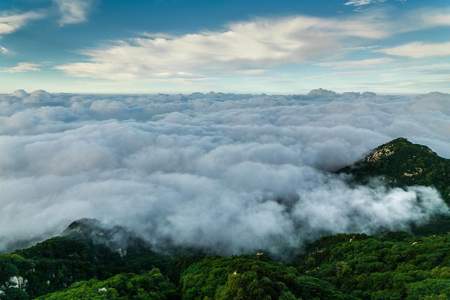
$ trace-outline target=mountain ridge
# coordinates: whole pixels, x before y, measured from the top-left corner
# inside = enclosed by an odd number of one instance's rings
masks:
[[[440,193],[446,203],[450,205],[450,159],[446,159],[439,156],[429,147],[411,142],[405,138],[397,138],[389,142],[379,146],[370,152],[363,158],[350,166],[345,167],[339,170],[338,173],[344,173],[352,175],[352,179],[357,183],[366,184],[375,177],[382,178],[382,181],[389,186],[402,187],[419,185],[435,187]]]

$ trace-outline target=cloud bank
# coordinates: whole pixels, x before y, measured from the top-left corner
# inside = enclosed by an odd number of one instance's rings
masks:
[[[447,208],[435,190],[423,187],[411,187],[407,190],[389,189],[381,186],[365,187],[349,187],[341,177],[328,172],[352,163],[372,148],[393,138],[402,136],[431,147],[444,157],[450,157],[450,122],[449,95],[437,93],[417,96],[382,96],[354,93],[337,94],[321,90],[304,96],[237,95],[216,93],[183,95],[154,95],[114,96],[55,94],[38,91],[29,94],[23,90],[0,98],[0,247],[4,249],[16,241],[49,236],[59,232],[72,221],[84,217],[97,218],[109,224],[126,225],[157,246],[168,241],[177,245],[211,247],[228,254],[263,248],[277,251],[281,248],[300,245],[323,234],[342,232],[374,232],[380,229],[407,229],[411,222],[423,222],[435,213],[446,212]]]

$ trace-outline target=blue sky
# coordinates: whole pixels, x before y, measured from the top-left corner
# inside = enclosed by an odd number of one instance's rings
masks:
[[[21,87],[28,90],[43,89],[54,92],[114,93],[136,93],[212,91],[264,93],[302,93],[314,88],[320,87],[342,91],[373,91],[385,93],[419,93],[433,91],[450,92],[450,2],[446,0],[330,0],[313,1],[291,0],[280,1],[254,0],[1,0],[0,5],[0,92],[10,92]]]

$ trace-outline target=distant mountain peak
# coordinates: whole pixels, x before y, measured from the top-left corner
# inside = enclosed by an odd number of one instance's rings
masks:
[[[87,218],[84,218],[74,221],[63,231],[62,235],[67,236],[78,235],[87,236],[98,235],[103,236],[107,230],[102,224],[99,220],[95,219]]]
[[[397,156],[396,159],[405,160],[407,159],[412,160],[418,159],[424,156],[428,156],[437,157],[439,156],[428,147],[423,145],[413,143],[405,138],[401,137],[393,140],[376,148],[365,157],[365,161],[369,163],[375,163],[380,160],[386,159],[391,156]]]
[[[12,95],[16,97],[21,98],[25,97],[29,95],[26,91],[22,89],[17,89],[19,90],[14,91]]]
[[[118,252],[122,255],[126,254],[126,249],[131,247],[134,248],[147,248],[148,246],[146,242],[124,227],[107,225],[96,219],[87,218],[83,218],[73,222],[63,231],[61,235],[69,238],[82,239],[90,241],[96,244],[107,246],[109,248]]]
[[[311,90],[308,94],[308,96],[323,97],[333,97],[337,95],[339,95],[335,92],[330,90],[327,90],[322,88],[318,88],[320,89],[315,89]]]

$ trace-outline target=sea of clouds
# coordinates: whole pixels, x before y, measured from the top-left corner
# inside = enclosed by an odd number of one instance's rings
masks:
[[[106,223],[125,225],[155,245],[169,241],[177,245],[213,248],[228,254],[265,248],[274,251],[287,246],[298,246],[321,235],[340,232],[375,232],[380,229],[407,229],[412,222],[420,223],[437,213],[447,212],[447,208],[436,191],[425,187],[411,187],[406,190],[386,188],[382,186],[350,187],[341,176],[330,173],[361,158],[371,149],[394,138],[403,137],[430,147],[441,156],[450,158],[450,95],[435,93],[411,96],[382,96],[369,93],[348,93],[340,94],[319,90],[303,96],[241,95],[216,93],[183,95],[95,95],[51,94],[41,91],[30,93],[19,91],[9,95],[0,95],[0,249],[5,249],[18,241],[47,237],[58,233],[74,220],[86,217],[96,218]]]

